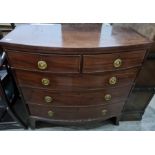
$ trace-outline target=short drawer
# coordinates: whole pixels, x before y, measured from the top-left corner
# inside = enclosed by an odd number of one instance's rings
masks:
[[[32,116],[34,116],[46,118],[60,120],[84,120],[93,119],[106,118],[106,119],[112,117],[119,115],[120,115],[121,111],[123,107],[123,104],[121,103],[118,104],[101,106],[97,106],[79,107],[57,107],[38,105],[29,104],[30,114]]]
[[[132,84],[136,76],[136,74],[138,70],[138,68],[133,68],[135,69],[130,69],[121,71],[104,73],[105,74],[74,74],[58,75],[47,73],[42,73],[27,71],[15,70],[16,75],[18,82],[20,86],[26,86],[43,88],[55,90],[62,90],[69,91],[74,90],[93,89],[99,89],[107,87],[118,87],[127,85]]]
[[[140,66],[144,58],[146,51],[136,51],[134,52],[127,52],[107,54],[89,55],[84,55],[83,62],[83,72],[86,73],[97,72],[112,71],[120,69],[124,69],[133,67],[138,66]]]
[[[71,92],[56,92],[39,89],[24,87],[22,89],[23,95],[26,102],[27,103],[46,105],[59,106],[79,106],[98,105],[102,105],[107,104],[118,103],[125,100],[127,97],[131,88],[131,86],[125,86],[127,87],[122,87],[115,89],[111,88],[102,90],[94,91],[89,91]]]
[[[65,55],[45,54],[34,54],[23,52],[21,52],[7,51],[7,55],[9,60],[9,62],[13,68],[29,70],[37,71],[41,71],[57,73],[77,73],[79,72],[80,64],[80,56],[78,55]]]

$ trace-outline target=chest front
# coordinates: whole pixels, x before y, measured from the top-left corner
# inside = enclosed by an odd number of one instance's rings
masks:
[[[134,85],[137,75],[140,70],[148,49],[150,45],[149,41],[131,30],[121,29],[114,29],[112,33],[108,33],[104,34],[102,29],[106,29],[106,27],[95,27],[83,26],[81,28],[58,24],[54,25],[36,25],[22,26],[18,27],[1,41],[1,43],[7,55],[8,60],[11,67],[23,100],[27,106],[27,110],[29,114],[29,120],[31,124],[31,128],[35,126],[35,121],[40,120],[46,121],[59,124],[83,124],[106,120],[112,118],[115,120],[115,124],[118,124],[123,107]],[[61,26],[61,31],[57,29]],[[33,41],[31,39],[33,34]],[[53,32],[55,28],[55,34]]]

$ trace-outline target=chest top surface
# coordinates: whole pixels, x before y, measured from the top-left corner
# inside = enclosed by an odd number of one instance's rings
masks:
[[[114,27],[110,25],[106,24],[28,24],[22,25],[18,26],[10,33],[1,40],[0,43],[5,46],[10,46],[12,45],[17,46],[21,45],[23,46],[51,48],[59,48],[57,49],[64,48],[77,48],[75,49],[84,48],[108,48],[113,47],[134,46],[138,47],[137,46],[141,47],[142,46],[146,46],[151,43],[149,40],[129,28]]]

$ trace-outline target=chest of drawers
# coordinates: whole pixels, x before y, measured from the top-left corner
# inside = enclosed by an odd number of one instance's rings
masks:
[[[132,90],[138,73],[141,68],[143,62],[151,43],[150,41],[130,29],[124,28],[114,28],[110,25],[100,24],[53,24],[35,25],[23,25],[18,27],[6,36],[1,42],[1,44],[6,53],[10,65],[14,73],[18,87],[22,96],[23,102],[27,105],[29,114],[29,121],[33,129],[35,126],[35,121],[40,120],[46,121],[58,124],[80,124],[91,123],[97,121],[101,121],[112,118],[117,125],[123,108],[123,107],[127,100],[129,94]]]

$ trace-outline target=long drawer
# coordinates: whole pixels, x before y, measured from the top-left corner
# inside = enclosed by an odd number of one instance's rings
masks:
[[[39,105],[29,104],[30,115],[40,117],[52,119],[61,120],[83,120],[87,119],[87,120],[91,119],[108,118],[115,116],[120,114],[123,106],[123,103],[118,103],[120,104],[107,105],[103,106],[83,107],[55,107]]]
[[[56,73],[78,73],[80,69],[80,56],[78,55],[64,55],[46,54],[37,54],[22,52],[11,51],[7,51],[8,58],[10,63],[13,68],[30,70],[35,71],[40,71]]]
[[[107,87],[118,87],[127,85],[132,84],[133,80],[135,79],[138,68],[133,68],[135,69],[130,69],[121,71],[113,72],[109,72],[102,74],[71,74],[59,75],[47,73],[42,73],[27,71],[19,70],[15,70],[16,75],[18,82],[20,86],[26,86],[37,87],[55,90],[64,90],[69,91],[74,90],[93,89],[99,89]]]
[[[119,53],[106,54],[90,55],[84,55],[83,62],[83,72],[86,73],[93,73],[97,72],[112,71],[121,69],[125,69],[137,66],[140,66],[144,58],[146,51],[144,50],[140,50],[142,51],[138,51]]]
[[[71,92],[65,92],[67,91],[61,92],[56,92],[39,89],[24,87],[23,86],[22,90],[26,103],[31,104],[51,105],[54,106],[74,106],[81,105],[79,106],[96,105],[101,105],[114,103],[118,103],[124,101],[128,95],[129,92],[131,88],[131,86],[127,86],[118,88],[115,89],[111,88],[102,90],[94,91],[89,91]]]

